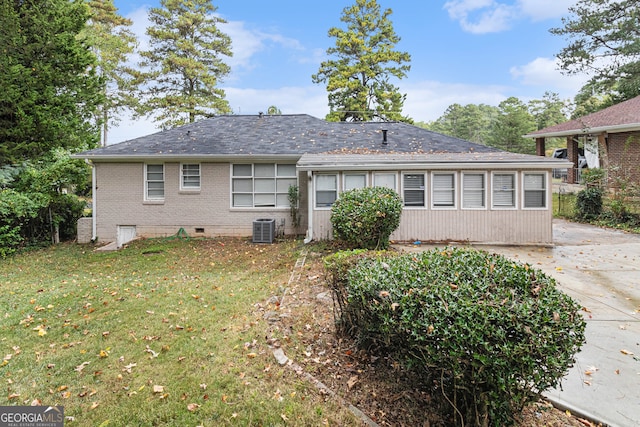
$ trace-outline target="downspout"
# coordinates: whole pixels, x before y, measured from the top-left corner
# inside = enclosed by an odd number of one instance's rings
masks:
[[[304,240],[304,244],[310,243],[313,239],[313,208],[314,204],[313,181],[313,176],[311,171],[307,171],[307,186],[308,184],[307,192],[308,210],[307,217],[308,225],[306,234],[306,238]]]
[[[86,163],[91,166],[92,170],[92,241],[96,242],[95,241],[97,236],[96,213],[96,191],[97,187],[96,182],[96,170],[95,166],[91,160],[85,159]]]

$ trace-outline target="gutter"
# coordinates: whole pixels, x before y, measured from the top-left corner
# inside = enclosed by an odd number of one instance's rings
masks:
[[[615,133],[617,132],[636,131],[640,130],[640,123],[632,123],[628,124],[618,125],[600,126],[591,128],[587,127],[579,129],[552,132],[538,133],[534,133],[523,135],[526,138],[535,138],[560,137],[578,135],[582,135],[595,134],[605,132]]]
[[[91,160],[85,159],[86,164],[90,165],[92,169],[92,241],[95,241],[97,237],[96,210],[96,201],[97,203],[96,192],[97,188],[96,181],[96,170],[95,166]]]
[[[307,217],[308,225],[305,239],[304,240],[304,244],[309,244],[313,239],[313,199],[314,199],[312,191],[313,191],[313,175],[312,171],[308,170],[307,173],[307,192],[308,212]]]

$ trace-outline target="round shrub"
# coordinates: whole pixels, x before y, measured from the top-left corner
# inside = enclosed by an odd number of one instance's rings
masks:
[[[446,249],[386,258],[363,258],[347,275],[347,297],[349,321],[357,323],[346,329],[354,332],[361,346],[386,352],[415,371],[417,376],[437,385],[438,391],[433,397],[441,396],[451,408],[451,423],[458,425],[506,425],[513,422],[512,417],[527,404],[538,399],[543,391],[556,386],[574,362],[574,356],[584,342],[585,323],[580,314],[580,306],[568,296],[557,289],[554,279],[528,265],[515,262],[502,256],[472,249]]]
[[[399,226],[402,209],[402,201],[399,195],[393,190],[383,187],[367,187],[345,191],[333,205],[331,211],[331,222],[335,238],[344,242],[352,247],[368,249],[386,249],[389,245],[389,236]]]

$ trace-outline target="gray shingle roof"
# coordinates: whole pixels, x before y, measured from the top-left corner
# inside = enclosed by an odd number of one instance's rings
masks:
[[[348,122],[328,122],[305,114],[295,115],[231,115],[202,120],[183,126],[81,153],[75,157],[94,159],[120,159],[161,156],[166,157],[194,156],[209,157],[222,156],[300,156],[306,153],[448,153],[480,153],[501,152],[500,150],[434,132],[405,123],[393,122],[358,123]],[[387,143],[383,145],[383,130],[387,130]]]

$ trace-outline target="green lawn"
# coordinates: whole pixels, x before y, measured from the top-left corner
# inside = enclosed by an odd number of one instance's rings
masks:
[[[241,239],[182,240],[156,239],[135,242],[124,250],[108,253],[95,252],[91,246],[64,244],[0,261],[0,284],[3,296],[0,305],[0,351],[3,358],[0,368],[4,389],[0,394],[0,405],[63,405],[68,425],[97,426],[151,425],[192,426],[247,425],[356,425],[349,412],[324,399],[312,386],[276,363],[266,339],[273,331],[255,306],[267,306],[270,296],[282,294],[298,255],[299,242],[287,241],[272,245],[257,245]]]

